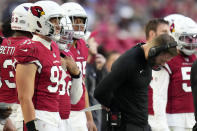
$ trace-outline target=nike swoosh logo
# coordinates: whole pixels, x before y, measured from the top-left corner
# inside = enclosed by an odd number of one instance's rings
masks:
[[[29,50],[25,49],[19,49],[22,51],[27,52]]]

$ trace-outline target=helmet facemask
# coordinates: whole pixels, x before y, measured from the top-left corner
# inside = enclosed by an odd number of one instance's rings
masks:
[[[63,17],[61,20],[61,30],[59,40],[57,40],[58,45],[61,50],[64,50],[67,46],[67,44],[69,44],[73,43],[73,39],[74,33],[71,21],[70,21],[69,17],[65,16],[67,17]]]
[[[71,20],[74,32],[74,37],[75,39],[79,39],[83,38],[85,34],[87,21],[87,17],[85,15],[84,17],[80,16],[71,16],[70,18]]]
[[[66,3],[65,3],[61,5],[61,9],[62,9],[65,15],[69,16],[70,20],[71,20],[73,25],[72,24],[74,31],[74,38],[76,39],[80,39],[84,38],[87,26],[87,22],[88,18],[87,14],[85,10],[80,4],[73,2],[68,2]],[[77,20],[75,19],[80,19],[83,21]]]
[[[192,34],[184,33],[180,35],[179,34],[178,41],[178,46],[177,48],[184,53],[184,54],[189,56],[190,55],[194,54],[197,50],[196,51],[197,45],[197,34]]]
[[[45,35],[51,38],[53,40],[58,41],[60,39],[60,35],[61,29],[62,28],[60,22],[62,18],[61,16],[52,16],[48,19],[50,20],[45,21],[47,22],[45,23],[49,30],[48,33],[48,35]]]

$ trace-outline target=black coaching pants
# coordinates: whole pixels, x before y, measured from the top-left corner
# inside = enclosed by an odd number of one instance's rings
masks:
[[[133,124],[129,123],[125,123],[127,124],[123,124],[119,127],[112,127],[108,130],[111,131],[152,131],[150,125],[148,125],[143,127]]]

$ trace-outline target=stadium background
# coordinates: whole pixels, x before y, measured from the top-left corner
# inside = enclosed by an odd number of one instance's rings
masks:
[[[121,53],[133,46],[137,42],[145,41],[145,37],[144,28],[146,22],[152,18],[160,18],[172,13],[179,13],[188,16],[197,21],[197,0],[76,0],[73,2],[77,2],[83,6],[87,12],[88,16],[88,31],[95,31],[97,35],[96,34],[96,39],[99,44],[103,47],[106,52],[110,51],[115,50]],[[38,0],[0,0],[0,18],[1,24],[7,22],[11,13],[15,6],[21,3],[28,2],[35,2]],[[64,3],[69,1],[67,0],[53,0],[60,4]]]

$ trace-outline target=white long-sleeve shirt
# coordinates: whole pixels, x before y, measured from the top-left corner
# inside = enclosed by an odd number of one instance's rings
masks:
[[[152,71],[152,76],[153,78],[150,84],[150,85],[153,90],[153,105],[154,115],[149,115],[149,122],[153,131],[170,131],[168,127],[166,112],[167,97],[169,81],[170,78],[169,73],[166,69],[163,68],[159,71]]]

